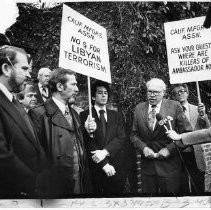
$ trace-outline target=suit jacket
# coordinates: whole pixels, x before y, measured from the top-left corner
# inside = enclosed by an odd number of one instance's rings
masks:
[[[125,158],[124,153],[124,145],[126,137],[125,135],[122,118],[120,113],[116,112],[117,111],[107,109],[107,122],[106,133],[105,138],[104,138],[100,120],[98,117],[96,110],[92,107],[92,114],[95,119],[96,125],[97,123],[97,128],[95,132],[94,133],[94,138],[92,138],[88,135],[86,131],[84,129],[84,138],[87,151],[92,172],[102,170],[102,167],[109,163],[114,166],[114,167],[118,174],[123,170],[124,158]],[[110,156],[105,158],[104,160],[97,164],[92,161],[91,156],[92,156],[91,151],[98,150],[103,150],[101,149],[105,149],[109,152]],[[80,113],[81,122],[84,125],[87,118],[89,114],[89,110],[86,110]]]
[[[36,182],[37,175],[42,169],[42,165],[45,161],[45,157],[44,152],[39,143],[34,137],[27,127],[27,126],[19,111],[17,109],[14,104],[10,102],[8,98],[0,91],[0,152],[0,197],[8,196],[11,197],[20,197],[21,192],[25,192],[31,195],[34,193]]]
[[[155,153],[159,152],[162,148],[166,148],[170,151],[170,156],[166,159],[162,160],[154,159],[149,159],[142,156],[142,173],[150,175],[158,175],[164,177],[174,177],[179,175],[181,168],[181,161],[175,144],[166,136],[164,127],[159,125],[157,121],[153,133],[150,129],[148,125],[148,106],[149,106],[148,102],[144,102],[137,105],[136,109],[135,109],[133,125],[131,133],[131,140],[137,150],[143,155],[143,150],[146,146],[151,148]],[[181,105],[177,102],[170,100],[163,99],[159,114],[163,117],[170,116],[174,119],[171,122],[173,130],[176,130],[181,133],[181,132],[192,131],[191,126],[187,118],[183,113]]]
[[[45,149],[50,164],[49,169],[49,174],[48,179],[46,182],[45,190],[46,195],[58,198],[61,197],[65,198],[73,194],[74,190],[73,167],[74,162],[73,155],[74,145],[71,133],[73,131],[77,139],[78,144],[80,144],[83,154],[79,154],[80,168],[80,176],[81,194],[91,192],[91,188],[89,180],[89,173],[87,160],[86,153],[84,147],[83,137],[81,129],[81,125],[79,117],[76,111],[69,107],[70,111],[72,115],[74,127],[74,132],[64,116],[60,110],[51,98],[42,105],[36,108],[31,112],[31,116],[34,123],[37,131],[39,135],[41,143]],[[69,141],[68,147],[63,143]]]
[[[203,119],[199,117],[198,111],[198,107],[194,105],[188,103],[189,107],[190,122],[193,129],[194,130],[198,130],[204,128],[208,128],[210,127],[210,123],[208,118],[206,114]],[[194,145],[193,148],[194,148],[194,152],[197,165],[197,166],[200,170],[205,171],[206,167],[206,165],[203,150],[203,146],[201,145]]]
[[[37,102],[38,106],[39,104],[43,104],[44,103],[41,92],[40,91],[38,84],[37,84],[34,86],[37,94]],[[49,92],[49,99],[51,96],[52,95],[49,87],[47,87]]]

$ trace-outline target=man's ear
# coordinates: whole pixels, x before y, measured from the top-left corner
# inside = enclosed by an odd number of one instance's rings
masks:
[[[6,63],[4,63],[1,68],[2,68],[2,72],[6,77],[10,77],[12,71],[12,67]]]
[[[95,97],[92,97],[92,100],[95,101]]]
[[[64,85],[60,83],[57,83],[56,86],[58,91],[60,92],[64,90]]]

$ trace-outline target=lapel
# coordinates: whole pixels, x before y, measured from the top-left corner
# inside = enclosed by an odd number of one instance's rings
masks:
[[[37,98],[38,104],[42,104],[43,102],[42,96],[40,92],[38,84],[36,84],[35,87],[37,95]]]
[[[44,103],[46,110],[47,113],[51,118],[52,123],[59,127],[61,127],[68,130],[72,131],[72,130],[69,124],[61,111],[51,98],[49,99]]]
[[[159,113],[162,117],[166,117],[166,113],[168,113],[169,105],[165,99],[163,99],[161,105]],[[156,134],[159,129],[157,128],[161,128],[160,127],[157,121],[156,122],[156,126],[155,124],[154,132],[152,132]]]
[[[149,104],[150,103],[146,102],[142,105],[144,106],[140,108],[140,115],[142,116],[143,122],[144,122],[147,129],[149,133],[152,133],[151,129],[149,128],[148,117]]]
[[[34,137],[29,130],[28,128],[27,130],[27,126],[23,118],[23,116],[21,116],[21,112],[18,111],[16,107],[12,104],[6,96],[0,91],[1,104],[3,108],[7,113],[15,122],[22,131],[27,138],[34,146],[36,148],[39,150],[36,139]]]

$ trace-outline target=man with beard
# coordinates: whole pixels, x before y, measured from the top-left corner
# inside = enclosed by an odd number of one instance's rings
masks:
[[[46,194],[47,197],[56,198],[66,198],[73,195],[86,194],[91,192],[89,181],[89,176],[87,160],[83,139],[79,117],[76,111],[72,108],[68,102],[72,97],[76,97],[78,90],[75,74],[70,69],[57,68],[52,73],[49,82],[50,88],[53,96],[47,100],[44,104],[34,109],[31,115],[36,128],[39,133],[40,140],[46,151],[50,164],[49,177],[45,184]],[[89,122],[90,131],[87,126],[87,131],[91,133],[96,126],[94,122]]]
[[[42,165],[45,161],[45,156],[40,144],[37,141],[35,132],[29,128],[28,122],[22,116],[22,111],[19,107],[19,102],[15,99],[13,94],[21,91],[22,85],[29,76],[30,78],[28,58],[25,50],[12,46],[0,46],[0,198],[14,198],[27,196],[33,197],[35,194],[38,178],[37,174],[41,171]]]

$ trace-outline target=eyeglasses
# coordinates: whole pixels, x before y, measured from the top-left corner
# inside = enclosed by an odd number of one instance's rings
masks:
[[[148,95],[152,95],[152,94],[156,96],[157,96],[163,91],[154,91],[148,90],[147,93]]]
[[[107,95],[108,95],[108,92],[106,91],[97,91],[96,93],[100,95],[104,95],[102,94]]]
[[[183,95],[186,91],[187,93],[187,91],[183,89],[176,92],[175,90],[174,95]]]

